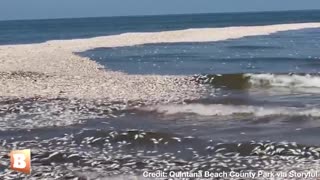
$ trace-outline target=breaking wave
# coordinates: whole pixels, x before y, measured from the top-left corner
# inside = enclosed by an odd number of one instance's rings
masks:
[[[277,87],[300,88],[320,88],[320,74],[222,74],[224,75],[216,74],[212,75],[208,74],[206,75],[198,75],[194,76],[194,81],[204,84],[211,84],[215,86],[224,87],[235,89],[243,89],[253,87]]]
[[[312,75],[308,74],[302,75],[295,74],[287,75],[264,74],[246,74],[243,76],[251,78],[249,80],[249,82],[253,85],[271,86],[294,87],[309,87],[320,88],[320,76],[318,75]]]
[[[143,108],[140,110],[147,111],[154,111],[168,115],[172,115],[185,113],[192,114],[196,114],[204,116],[217,116],[240,115],[252,115],[260,117],[267,116],[279,115],[294,116],[307,116],[320,117],[320,108],[307,108],[285,107],[270,107],[256,106],[234,105],[212,104],[211,105],[195,104],[188,104],[186,105],[166,105]]]

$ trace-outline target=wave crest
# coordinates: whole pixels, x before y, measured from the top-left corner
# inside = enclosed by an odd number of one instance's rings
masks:
[[[320,88],[320,76],[318,75],[312,75],[308,74],[302,75],[294,74],[286,75],[266,74],[245,74],[244,76],[249,78],[249,83],[253,85],[264,86],[268,86],[289,87],[307,87]]]
[[[294,116],[307,116],[320,117],[320,108],[311,108],[305,109],[307,108],[285,107],[270,107],[256,106],[234,105],[212,104],[211,105],[195,104],[188,104],[186,105],[166,105],[143,108],[140,110],[147,111],[155,111],[159,113],[162,113],[166,115],[187,114],[195,114],[203,116],[224,116],[241,114],[246,115],[252,115],[260,117],[267,116],[279,115]]]
[[[300,88],[320,88],[320,75],[318,74],[260,74],[226,74],[222,75],[218,74],[212,75],[209,74],[205,75],[198,75],[194,76],[194,81],[204,84],[211,84],[215,86],[221,87],[225,87],[235,89],[243,89],[253,87],[277,87]]]

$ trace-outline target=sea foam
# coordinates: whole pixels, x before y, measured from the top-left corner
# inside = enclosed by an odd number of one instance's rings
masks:
[[[303,75],[294,74],[290,75],[272,74],[246,74],[243,76],[247,77],[251,77],[249,78],[249,82],[253,85],[260,86],[269,86],[288,87],[294,87],[315,88],[320,88],[320,76],[307,74]]]
[[[320,108],[308,108],[286,107],[271,107],[257,106],[235,105],[213,104],[208,105],[200,104],[188,104],[186,105],[162,105],[150,107],[141,108],[140,110],[145,111],[153,111],[167,115],[186,114],[195,114],[203,116],[225,116],[241,114],[244,115],[253,115],[258,117],[278,115],[293,116],[307,116],[320,117]]]
[[[320,86],[320,74],[273,74],[269,73],[269,74],[264,73],[260,74],[246,73],[248,74],[214,74],[198,75],[194,75],[193,80],[198,83],[205,84],[211,84],[215,86],[221,87],[225,87],[235,89],[243,89],[247,88],[256,87],[264,88],[269,87],[294,88],[298,90],[303,88],[307,90],[311,88],[319,90]]]

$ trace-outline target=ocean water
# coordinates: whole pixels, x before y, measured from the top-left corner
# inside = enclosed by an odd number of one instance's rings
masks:
[[[135,75],[157,74],[164,75],[180,75],[193,76],[195,81],[206,86],[208,91],[198,100],[187,105],[155,107],[149,109],[150,112],[155,111],[190,121],[196,124],[205,126],[207,122],[216,127],[220,118],[225,121],[226,131],[219,131],[225,140],[237,139],[241,141],[246,140],[272,140],[277,141],[281,136],[283,141],[298,141],[302,135],[301,143],[320,143],[317,139],[318,133],[309,133],[311,129],[318,128],[318,123],[320,103],[320,28],[286,31],[264,36],[245,37],[240,39],[203,43],[173,43],[151,44],[114,48],[98,48],[79,53],[83,56],[88,57],[105,66],[109,70],[119,71]],[[255,125],[237,122],[234,126],[229,123],[240,119],[253,120]],[[212,137],[212,128],[201,132],[203,136]],[[266,128],[266,118],[268,123],[271,128]],[[233,135],[228,133],[234,127]],[[251,131],[247,135],[245,130]],[[246,134],[239,137],[241,133]],[[263,136],[259,135],[263,131]]]
[[[63,19],[47,20],[10,21],[0,21],[0,44],[34,43],[43,42],[48,40],[84,38],[106,35],[111,35],[129,32],[153,32],[182,29],[195,28],[218,27],[257,25],[284,24],[287,23],[312,22],[320,21],[320,14],[318,10],[312,11],[297,11],[279,12],[239,13],[206,14],[184,15],[147,16],[143,17],[118,17],[96,18]]]
[[[152,44],[115,48],[100,48],[87,51],[81,54],[91,58],[103,65],[112,70],[125,72],[131,74],[150,74],[173,75],[214,74],[260,73],[316,73],[320,72],[319,65],[320,55],[318,51],[320,47],[320,29],[307,29],[303,30],[283,32],[265,36],[248,37],[235,40],[205,43],[182,43],[160,44]],[[276,62],[277,66],[273,66]]]
[[[92,49],[78,54],[104,65],[106,69],[141,76],[148,74],[186,76],[205,89],[200,99],[194,100],[186,99],[181,104],[157,104],[142,106],[138,103],[127,109],[118,110],[116,106],[129,106],[118,102],[108,102],[100,101],[85,105],[81,100],[59,99],[45,99],[38,97],[27,99],[22,97],[13,99],[1,97],[0,106],[0,142],[4,149],[23,148],[33,148],[33,161],[36,167],[34,176],[41,179],[54,176],[64,178],[85,177],[98,178],[123,175],[141,175],[142,171],[172,170],[195,171],[200,170],[219,171],[245,171],[252,170],[283,171],[295,170],[302,171],[318,168],[319,161],[320,102],[320,28],[281,32],[264,36],[258,36],[217,42],[195,43],[175,43],[149,44],[126,47]],[[23,21],[0,21],[0,45],[39,43],[49,40],[83,38],[132,32],[155,32],[169,30],[197,28],[281,24],[320,21],[320,11],[295,11],[291,12],[246,13],[131,17],[97,18],[47,20]],[[65,111],[70,115],[76,114],[76,123],[67,126],[51,123],[65,119],[60,113]],[[37,119],[41,126],[30,127],[30,124],[36,124],[29,119]],[[0,167],[0,177],[6,174],[4,167]],[[8,159],[7,154],[1,153],[0,159]],[[90,118],[93,113],[96,118]]]

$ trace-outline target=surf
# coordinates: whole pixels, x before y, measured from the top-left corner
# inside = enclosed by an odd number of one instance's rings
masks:
[[[233,89],[243,89],[255,87],[265,88],[268,87],[273,87],[296,88],[320,88],[320,74],[284,74],[262,73],[255,73],[257,74],[249,73],[241,73],[239,74],[217,74],[193,75],[193,81],[203,84],[211,84],[218,87],[225,87]]]
[[[212,104],[207,105],[201,104],[186,104],[184,105],[161,105],[149,107],[139,108],[143,111],[155,112],[160,113],[166,115],[189,114],[194,114],[202,116],[224,116],[237,115],[258,116],[256,117],[273,116],[281,115],[288,116],[305,116],[320,117],[320,108],[308,108],[286,107],[282,107],[258,106],[236,105]]]

